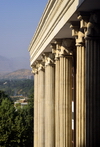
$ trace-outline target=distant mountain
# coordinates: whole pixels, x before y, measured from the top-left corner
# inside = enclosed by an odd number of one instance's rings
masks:
[[[13,71],[20,69],[31,69],[30,66],[29,59],[24,57],[17,57],[15,58],[11,58],[10,60],[12,64],[13,68]]]
[[[0,75],[11,72],[15,71],[19,69],[30,69],[30,65],[29,60],[28,58],[23,57],[9,58],[9,59],[5,57],[1,56],[0,57]]]
[[[4,57],[0,56],[0,74],[7,73],[13,71],[13,67],[11,62],[10,59],[8,59]]]
[[[11,79],[9,80],[14,79],[32,79],[33,77],[33,73],[32,75],[31,70],[27,69],[21,69],[16,71],[3,75],[0,76],[0,79]]]

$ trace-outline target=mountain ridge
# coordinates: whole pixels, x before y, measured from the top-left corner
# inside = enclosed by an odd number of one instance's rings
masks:
[[[31,70],[27,69],[20,69],[15,71],[2,75],[0,75],[0,79],[11,79],[9,80],[14,79],[33,79],[33,73],[32,75]]]

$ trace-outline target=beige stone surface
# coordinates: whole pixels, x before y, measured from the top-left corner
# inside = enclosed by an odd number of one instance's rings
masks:
[[[60,61],[58,58],[55,63],[55,147],[56,147],[60,146],[59,141],[60,143],[60,113],[59,108],[60,104],[59,99],[60,101],[59,97],[60,99],[60,93],[59,89],[60,87],[59,83],[60,79]]]
[[[71,113],[72,106],[71,108],[72,100],[72,94],[71,90],[72,86],[71,70],[72,66],[71,59],[69,58],[67,58],[63,56],[61,57],[60,58],[60,95],[59,99],[60,98],[59,102],[60,120],[60,146],[65,147],[65,146],[69,146],[71,147],[72,145],[72,111]]]
[[[38,119],[39,117],[38,124],[38,128],[39,132],[38,130],[39,134],[38,132],[39,139],[38,142],[38,146],[44,147],[45,143],[45,90],[44,92],[45,88],[45,78],[44,80],[45,74],[44,69],[43,69],[39,71],[38,72],[39,76],[38,91],[38,96],[39,94],[38,99],[38,107],[39,105],[38,110]]]
[[[54,75],[55,69],[54,64],[50,64],[52,65],[48,64],[48,66],[46,63],[45,72],[45,147],[55,147],[55,106],[54,108],[55,104],[55,84]]]
[[[34,76],[34,147],[38,147],[38,75],[37,72]]]

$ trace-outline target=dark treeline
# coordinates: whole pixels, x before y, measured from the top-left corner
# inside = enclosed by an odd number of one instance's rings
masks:
[[[32,90],[33,92],[33,80],[29,79],[24,79],[26,80],[0,80],[0,90],[6,91],[5,92],[5,93],[11,96],[23,96],[28,97],[30,94]]]
[[[30,98],[27,106],[26,106],[21,109],[20,106],[17,110],[14,106],[13,102],[6,93],[0,90],[0,147],[32,147],[33,145],[33,94],[29,96]]]

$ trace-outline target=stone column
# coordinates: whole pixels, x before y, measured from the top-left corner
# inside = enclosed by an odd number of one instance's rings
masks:
[[[86,145],[86,106],[85,89],[85,55],[84,38],[84,29],[82,28],[79,29],[79,31],[77,26],[73,26],[72,28],[73,32],[72,30],[72,36],[75,36],[76,38],[76,48],[77,46],[76,51],[76,120],[75,118],[76,122],[76,126],[75,128],[76,136],[76,147],[85,147]]]
[[[34,147],[38,147],[38,72],[36,66],[34,66],[32,67],[32,71],[34,74],[34,127],[33,131],[34,131],[33,135],[34,139],[33,138],[34,142]]]
[[[89,21],[87,25],[87,31],[85,35],[86,43],[86,103],[87,107],[86,108],[87,112],[86,117],[86,128],[87,126],[86,135],[86,146],[89,147],[95,147],[100,146],[100,17],[99,19],[100,13],[96,12],[91,15]]]
[[[61,41],[56,42],[55,40],[55,42],[51,44],[52,52],[55,56],[55,147],[59,147],[60,146],[59,141],[60,143],[60,121],[59,106],[60,103],[59,102],[59,96],[60,92],[59,89],[60,85],[59,87],[60,75],[60,65],[59,54],[59,50],[61,45]]]
[[[59,147],[60,137],[60,121],[59,106],[59,95],[60,93],[59,88],[60,84],[59,86],[60,76],[60,62],[59,58],[56,57],[55,60],[55,147]]]
[[[86,105],[85,90],[85,52],[84,43],[82,42],[79,41],[81,40],[76,40],[77,52],[76,50],[77,54],[77,62],[76,69],[77,67],[76,72],[76,146],[79,147],[81,146],[82,147],[86,146],[86,137],[85,139],[86,135],[85,131],[86,129]],[[81,35],[80,31],[78,34],[80,38],[80,33]]]
[[[42,61],[39,61],[38,64],[38,147],[44,147],[45,143],[45,137],[44,139],[45,135],[45,130],[44,126],[45,122],[45,108],[44,110],[45,106],[45,82],[44,75],[45,77],[44,68]]]
[[[60,101],[59,99],[60,105],[59,107],[60,111],[59,109],[60,113],[59,111],[60,115],[60,146],[64,147],[65,145],[65,138],[66,136],[65,131],[66,133],[65,128],[65,106],[66,108],[65,99],[65,64],[66,60],[64,56],[62,54],[62,57],[60,57],[60,82],[59,80],[60,84],[59,82],[60,86]]]
[[[55,73],[54,58],[54,57],[52,53],[48,54],[44,54],[46,55],[45,58],[45,147],[55,147],[55,110],[54,112],[55,100],[54,98],[55,94],[55,81],[54,77]]]
[[[64,39],[66,40],[62,40],[62,44],[61,46],[59,55],[60,59],[59,63],[60,67],[59,72],[59,95],[57,101],[58,99],[58,104],[59,108],[58,110],[59,118],[58,116],[59,123],[58,121],[59,125],[58,126],[59,134],[58,133],[57,135],[59,140],[59,147],[64,147],[68,146],[71,147],[72,145],[72,110],[71,112],[72,108],[72,77],[71,71],[72,69],[72,54],[70,49],[72,48],[71,43],[74,41],[71,39]],[[58,136],[58,135],[60,134],[60,136]]]

